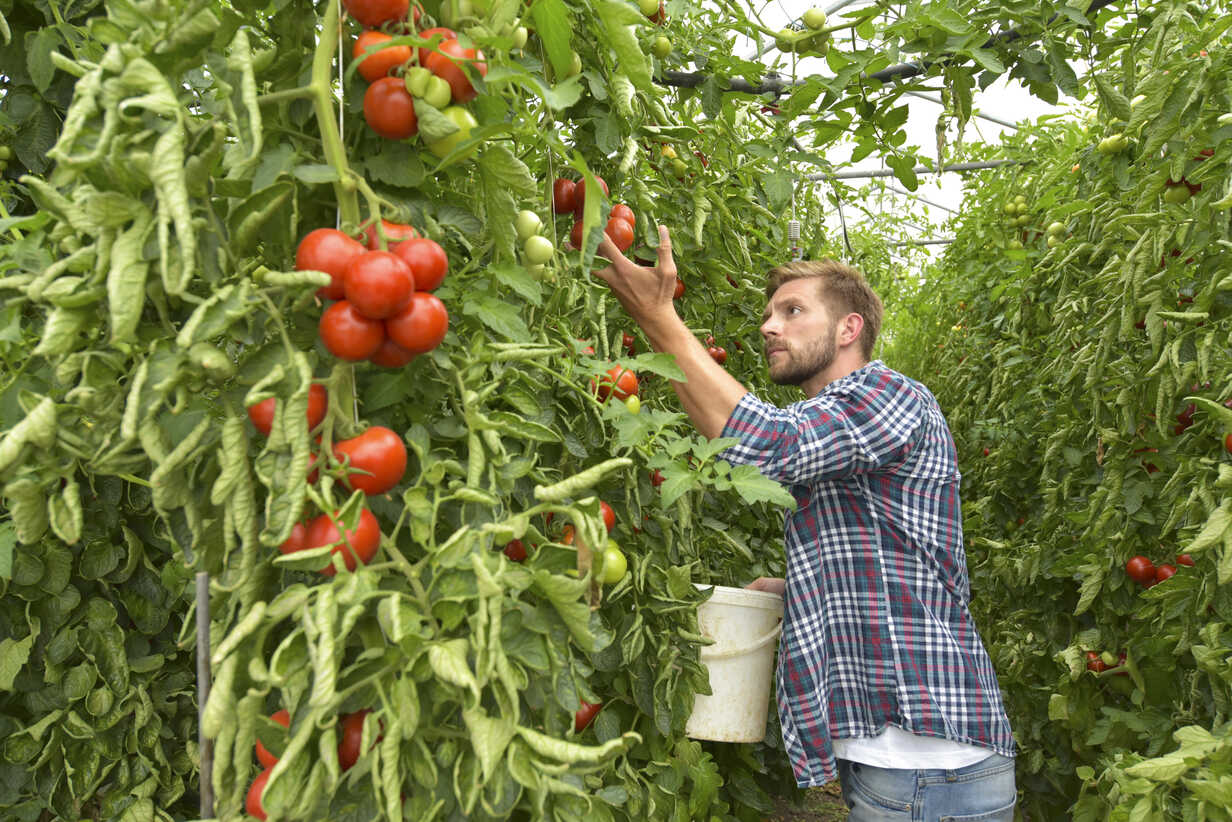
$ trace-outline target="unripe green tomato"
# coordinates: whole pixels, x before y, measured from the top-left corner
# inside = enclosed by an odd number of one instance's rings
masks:
[[[512,37],[513,41],[512,48],[517,49],[521,49],[525,47],[528,40],[528,30],[526,26],[518,26],[514,31]]]
[[[1019,194],[1014,197],[1014,202],[1019,204],[1023,204],[1027,203],[1027,199],[1025,195]]]
[[[423,99],[435,108],[443,109],[448,106],[452,98],[452,89],[447,80],[433,74],[428,80],[426,89],[423,95]]]
[[[1188,201],[1191,196],[1191,192],[1186,184],[1166,187],[1163,196],[1164,201],[1171,204],[1182,204]]]
[[[1111,138],[1113,150],[1118,153],[1128,147],[1128,138],[1123,134],[1118,134]]]
[[[459,131],[443,139],[428,143],[428,149],[439,158],[443,158],[449,154],[461,143],[468,139],[472,130],[479,124],[473,115],[466,109],[460,106],[449,106],[441,112],[459,127]]]
[[[1063,235],[1066,229],[1064,224],[1058,221],[1054,221],[1047,226],[1046,232],[1050,235]]]
[[[12,158],[13,155],[11,147],[7,145],[0,145],[0,160],[6,161]]]
[[[672,171],[677,178],[683,178],[688,170],[687,164],[679,158],[676,158],[671,161]]]
[[[541,280],[547,279],[549,271],[548,266],[541,264],[526,266],[526,269],[529,274],[536,279]]]
[[[1016,201],[1016,213],[1020,215],[1026,214],[1029,210],[1027,205],[1025,201]]]
[[[605,584],[616,584],[624,577],[627,570],[627,559],[614,539],[609,539],[604,550],[602,567],[600,580]]]
[[[776,46],[781,52],[788,53],[795,51],[798,39],[798,33],[791,29],[784,28],[779,31],[775,39]]]
[[[672,52],[672,43],[666,36],[658,35],[653,41],[651,47],[651,51],[654,56],[661,59],[666,57]]]
[[[1062,244],[1065,240],[1061,237],[1056,235],[1049,235],[1047,238],[1046,243],[1049,248],[1054,248]]]
[[[1007,245],[1008,248],[1017,250],[1018,249],[1022,249],[1023,245],[1021,241],[1017,239],[1011,239]]]
[[[816,30],[824,27],[827,19],[826,13],[820,8],[813,7],[808,9],[802,16],[802,22],[810,29]]]
[[[825,57],[830,49],[830,40],[828,35],[815,35],[810,41],[805,53],[810,53],[819,57]]]
[[[1008,215],[1014,215],[1016,212],[1016,204],[1012,202],[1006,202],[1003,206],[1003,212]]]
[[[525,242],[523,248],[524,258],[532,265],[544,264],[553,258],[554,246],[548,238],[540,235],[535,235],[528,238]]]
[[[1118,660],[1110,651],[1105,651],[1100,654],[1100,657],[1104,664],[1110,667],[1114,667],[1118,665]]]
[[[1016,219],[1016,225],[1020,226],[1024,226],[1030,223],[1030,215],[1021,214]]]
[[[535,212],[523,209],[518,214],[515,223],[515,227],[518,239],[524,241],[533,236],[539,233],[542,227],[542,220]]]
[[[631,414],[639,414],[641,409],[641,401],[637,395],[630,395],[625,401],[626,407]]]
[[[430,82],[434,75],[429,69],[421,66],[416,66],[408,69],[404,78],[405,87],[412,96],[423,98],[427,92]]]
[[[582,70],[582,63],[580,55],[575,51],[571,51],[571,62],[566,77],[571,77],[580,74]]]
[[[638,5],[641,12],[647,17],[654,16],[659,11],[659,0],[638,0]]]

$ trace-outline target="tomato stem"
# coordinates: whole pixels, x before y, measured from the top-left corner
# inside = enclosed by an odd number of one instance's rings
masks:
[[[333,183],[343,224],[357,225],[360,218],[354,183],[347,161],[345,149],[335,117],[331,70],[339,38],[339,3],[332,0],[326,4],[320,36],[313,57],[310,88],[326,161],[338,172],[339,178]]]

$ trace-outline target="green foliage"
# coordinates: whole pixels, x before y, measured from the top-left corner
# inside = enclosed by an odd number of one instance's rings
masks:
[[[1023,755],[1018,774],[1032,818],[1137,819],[1226,818],[1226,803],[1215,787],[1226,770],[1227,723],[1232,684],[1227,665],[1232,539],[1226,508],[1231,465],[1222,440],[1229,429],[1223,403],[1232,398],[1232,296],[1226,274],[1229,263],[1228,183],[1232,63],[1219,51],[1198,55],[1226,31],[1227,21],[1175,3],[1158,5],[1121,30],[1118,48],[1107,47],[1095,67],[1086,122],[1055,122],[1019,133],[1003,150],[1024,163],[977,175],[944,260],[927,273],[928,287],[900,318],[908,325],[890,359],[930,385],[948,414],[963,470],[965,527],[976,617],[994,658]],[[1124,564],[1139,553],[1161,566],[1191,552],[1196,564],[1147,590],[1127,576]],[[1179,206],[1161,201],[1168,178],[1192,183],[1193,197]],[[1107,672],[1088,670],[1087,650],[1125,656]],[[1005,206],[1021,194],[1028,205],[1026,225],[1008,225]],[[1099,140],[1120,133],[1128,138],[1125,151],[1098,151]],[[1061,234],[1045,230],[1053,221],[1065,224]]]

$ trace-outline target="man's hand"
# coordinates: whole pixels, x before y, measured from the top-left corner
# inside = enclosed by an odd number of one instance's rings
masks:
[[[756,580],[745,587],[750,590],[762,591],[777,594],[781,596],[785,593],[785,579],[781,578],[773,578],[761,577]]]
[[[593,273],[608,284],[626,312],[652,337],[677,317],[672,297],[676,288],[677,272],[673,257],[669,233],[666,226],[659,225],[658,265],[651,267],[639,265],[625,256],[606,233],[598,248],[599,254],[611,261],[610,266]]]
[[[659,225],[658,261],[654,267],[642,266],[626,258],[606,233],[598,251],[610,260],[611,265],[594,273],[609,285],[623,307],[644,331],[654,351],[672,354],[685,376],[685,381],[673,381],[673,387],[692,422],[705,437],[718,437],[747,389],[710,358],[705,349],[677,313],[672,298],[676,287],[677,275],[667,228]]]

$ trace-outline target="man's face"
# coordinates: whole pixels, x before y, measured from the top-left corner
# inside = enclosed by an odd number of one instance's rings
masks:
[[[837,353],[836,322],[821,300],[817,279],[805,278],[786,282],[776,290],[765,310],[761,327],[771,380],[779,385],[801,385],[811,377],[825,370],[833,363]]]

